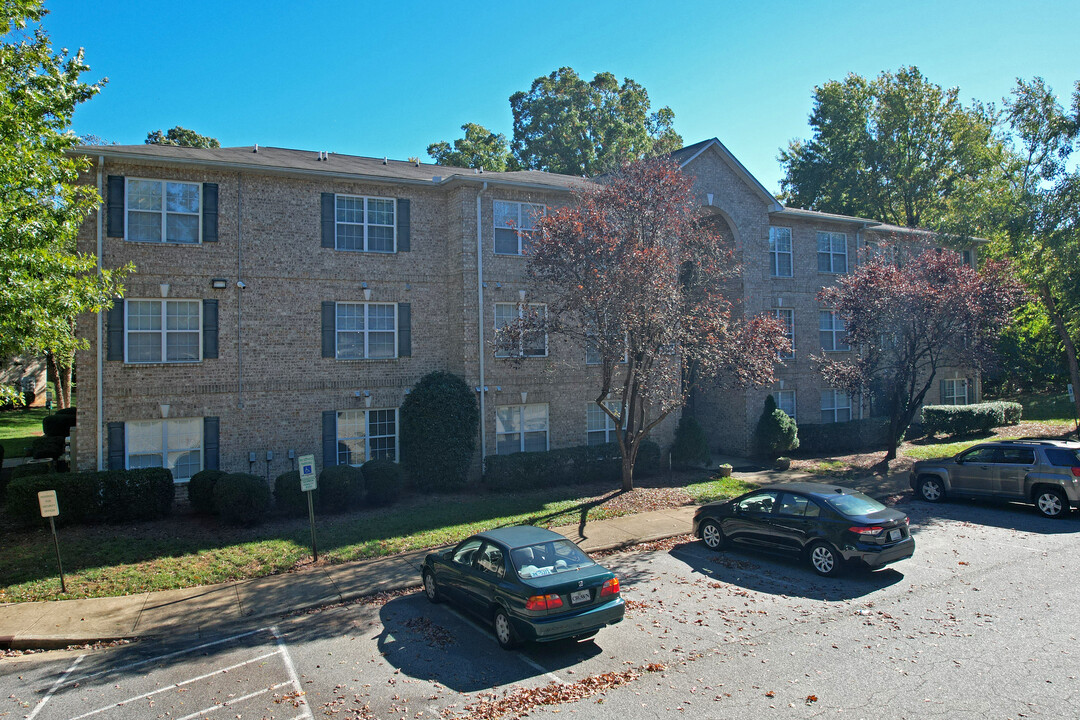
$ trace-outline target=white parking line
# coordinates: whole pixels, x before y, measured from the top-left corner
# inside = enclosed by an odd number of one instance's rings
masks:
[[[48,701],[52,696],[64,683],[65,678],[71,673],[86,656],[85,654],[79,656],[62,676],[57,680],[30,714],[26,716],[26,720],[32,720],[37,716]]]
[[[528,665],[542,673],[547,677],[563,685],[563,680],[524,654],[519,652],[518,657]],[[483,635],[487,637],[491,637],[489,630],[480,626],[454,609],[447,607],[461,620],[475,629]]]
[[[293,684],[297,692],[304,696],[305,692],[301,685],[293,662],[290,656],[279,632],[276,626],[272,626],[270,629],[277,643]],[[304,713],[298,717],[303,717],[309,720],[314,720],[308,704],[304,698],[298,700],[304,703]]]
[[[292,683],[289,681],[287,682],[279,683],[258,691],[253,692],[243,696],[231,699],[225,702],[216,704],[204,709],[177,719],[178,720],[190,720],[222,708],[228,707],[237,703],[242,702],[262,694],[276,690]],[[299,716],[304,717],[311,718],[310,714]]]

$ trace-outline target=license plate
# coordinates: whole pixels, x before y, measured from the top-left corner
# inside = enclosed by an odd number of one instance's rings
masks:
[[[570,598],[572,604],[576,604],[589,601],[591,597],[590,591],[586,589],[577,591],[571,593]]]
[[[900,540],[902,535],[901,530],[897,528],[898,529],[893,529],[889,531],[888,538],[891,541],[895,541]]]

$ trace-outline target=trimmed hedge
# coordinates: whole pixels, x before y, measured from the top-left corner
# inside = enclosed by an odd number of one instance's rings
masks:
[[[76,419],[73,413],[56,413],[46,416],[42,420],[42,428],[45,436],[52,437],[58,437],[62,439],[69,435],[71,427],[75,426]]]
[[[33,459],[47,459],[56,460],[64,453],[65,445],[65,437],[61,436],[47,436],[35,437],[31,444],[31,451]]]
[[[279,474],[275,480],[274,489],[275,507],[281,512],[289,515],[304,516],[308,514],[308,503],[305,491],[301,490],[299,469]],[[318,485],[314,491],[313,504],[318,507],[319,497],[319,490]]]
[[[418,489],[445,490],[463,486],[467,482],[468,470],[476,452],[479,421],[479,410],[474,392],[460,377],[451,373],[436,371],[421,378],[402,402],[400,409],[400,438],[402,466]]]
[[[885,418],[870,418],[838,423],[806,424],[797,426],[801,450],[813,453],[842,453],[884,448],[887,443],[889,420]]]
[[[214,488],[218,480],[228,473],[220,470],[203,470],[193,475],[188,484],[187,488],[189,503],[195,512],[205,515],[211,515],[215,514],[214,499]]]
[[[680,419],[676,429],[674,441],[672,448],[672,460],[675,465],[700,467],[708,464],[711,459],[706,434],[698,421],[693,416],[683,415]]]
[[[56,490],[60,514],[56,520],[62,524],[74,524],[100,522],[120,522],[155,519],[167,516],[171,512],[174,492],[171,470],[160,468],[146,468],[133,470],[90,471],[75,473],[58,473],[24,476],[13,479],[8,486],[6,496],[6,507],[10,516],[25,524],[32,524],[40,520],[37,492],[47,490]]]
[[[1022,416],[1022,406],[1018,403],[1000,401],[966,405],[951,405],[925,406],[922,411],[922,422],[924,430],[929,437],[939,433],[949,435],[963,435],[989,431],[994,428],[1009,424],[1017,424]]]
[[[270,491],[265,480],[258,476],[246,473],[229,473],[219,479],[214,486],[214,504],[217,514],[226,522],[236,525],[255,525],[265,521],[271,498]]]
[[[345,512],[358,508],[363,504],[365,481],[364,473],[360,468],[346,465],[324,467],[318,478],[318,506],[321,512],[328,514],[332,513]]]
[[[579,484],[617,481],[621,476],[621,457],[618,445],[613,442],[600,445],[582,446],[539,452],[524,452],[507,455],[488,456],[485,460],[484,484],[495,490],[521,490],[556,485]],[[658,444],[646,439],[640,446],[635,467],[635,475],[642,477],[654,474],[660,469],[661,451]]]
[[[14,480],[21,477],[26,477],[37,476],[55,473],[53,463],[27,463],[16,466],[11,469],[10,479]]]
[[[370,460],[362,466],[363,478],[366,488],[366,497],[368,504],[375,506],[393,505],[400,497],[404,480],[404,473],[398,464],[388,459],[381,458]]]
[[[764,401],[764,407],[753,434],[754,452],[761,456],[774,458],[799,448],[800,442],[798,435],[798,428],[794,420],[785,412],[777,407],[775,400],[770,393]]]

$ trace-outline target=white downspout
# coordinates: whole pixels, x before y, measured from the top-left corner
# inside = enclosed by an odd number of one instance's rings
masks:
[[[97,324],[96,371],[96,412],[97,416],[96,429],[97,467],[99,471],[104,470],[103,428],[104,424],[103,375],[103,323],[102,312],[98,312],[96,320]],[[102,202],[99,202],[96,221],[96,264],[99,280],[102,275],[103,234]],[[97,169],[97,188],[99,199],[103,197],[103,169],[104,157],[99,155]]]
[[[483,463],[486,456],[486,442],[485,385],[486,381],[485,370],[484,298],[483,287],[483,268],[482,213],[481,196],[488,187],[488,183],[484,181],[476,199],[477,269],[478,325],[479,392],[480,432],[481,474],[483,474]]]

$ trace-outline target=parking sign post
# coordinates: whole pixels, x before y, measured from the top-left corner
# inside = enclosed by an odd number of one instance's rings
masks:
[[[318,558],[315,529],[312,492],[317,488],[317,480],[314,469],[314,455],[301,455],[299,458],[301,490],[306,492],[309,512],[309,517],[313,555],[313,562],[317,562]]]
[[[54,541],[54,545],[61,584],[62,593],[66,593],[66,585],[62,565],[54,519],[59,513],[57,498],[55,490],[41,491],[38,494],[39,506],[42,517],[47,517],[49,521],[52,534]]]

